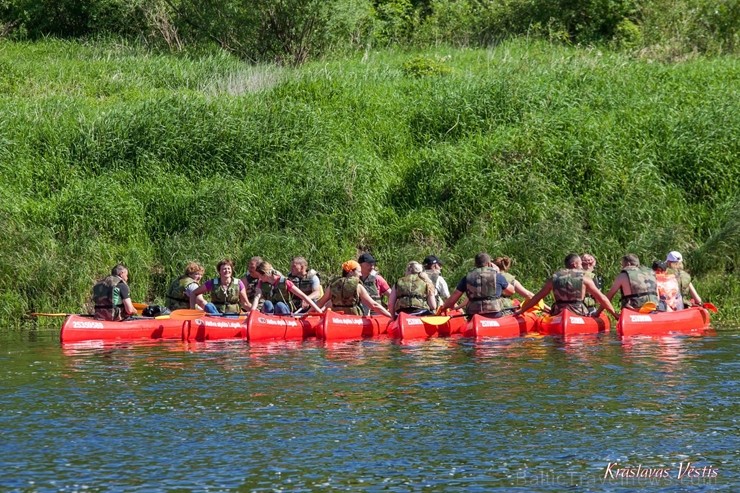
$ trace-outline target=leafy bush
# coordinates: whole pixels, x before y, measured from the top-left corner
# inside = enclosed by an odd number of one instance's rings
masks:
[[[414,77],[419,77],[445,75],[450,73],[451,69],[445,64],[445,60],[436,59],[425,56],[417,56],[404,62],[402,67],[404,72],[408,75]]]

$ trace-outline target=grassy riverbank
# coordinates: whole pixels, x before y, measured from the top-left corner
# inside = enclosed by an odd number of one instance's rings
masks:
[[[632,251],[647,263],[673,249],[682,251],[701,295],[721,307],[719,320],[737,325],[740,320],[740,237],[739,76],[737,58],[696,59],[676,64],[650,63],[603,51],[515,41],[487,50],[438,49],[422,52],[379,51],[351,58],[310,63],[300,68],[252,67],[219,52],[177,57],[156,55],[122,44],[87,45],[69,42],[0,43],[0,222],[0,317],[6,326],[32,311],[79,311],[88,300],[91,283],[119,260],[131,267],[134,300],[162,301],[167,282],[192,258],[205,263],[211,276],[218,258],[233,257],[241,274],[251,255],[261,255],[283,270],[293,255],[303,255],[328,278],[339,270],[339,262],[369,248],[390,280],[398,277],[407,261],[433,252],[447,261],[446,277],[455,280],[467,270],[478,250],[515,257],[515,273],[534,291],[569,251],[593,251],[606,278],[616,275],[619,256]]]

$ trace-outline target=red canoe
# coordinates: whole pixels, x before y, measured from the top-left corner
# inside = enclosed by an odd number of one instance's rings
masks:
[[[677,334],[692,335],[700,335],[709,329],[710,321],[709,311],[700,306],[695,306],[687,309],[670,312],[655,312],[643,314],[629,309],[622,309],[617,326],[617,332],[619,336],[628,336],[643,335],[660,336]]]
[[[321,319],[321,323],[316,328],[316,338],[327,340],[359,339],[377,336],[386,333],[390,318],[383,315],[379,315],[361,316],[339,313],[327,310]]]
[[[183,340],[188,341],[206,341],[230,339],[245,339],[247,336],[247,316],[231,317],[210,316],[205,316],[189,321],[185,321],[183,328]]]
[[[562,312],[554,316],[547,315],[539,319],[535,328],[536,331],[545,335],[565,336],[583,334],[595,334],[610,330],[610,322],[606,313],[602,312],[598,318],[578,315],[565,308]]]
[[[97,320],[90,316],[70,315],[65,320],[62,326],[60,337],[62,343],[72,343],[84,341],[99,341],[106,342],[167,339],[174,340],[183,340],[183,331],[188,322],[183,320],[161,319],[136,317],[123,321],[111,321]]]
[[[310,328],[305,320],[288,315],[284,316],[277,315],[265,314],[258,312],[254,312],[249,315],[246,326],[247,335],[248,341],[287,340],[301,340],[308,336]]]
[[[387,331],[390,336],[395,339],[423,339],[434,336],[445,336],[450,334],[450,317],[422,316],[416,316],[401,312],[397,316],[395,320],[389,323]],[[429,324],[428,320],[434,322]],[[436,323],[438,321],[442,323]]]
[[[466,328],[463,334],[467,337],[496,337],[503,338],[518,337],[533,330],[537,319],[535,315],[531,313],[527,313],[517,316],[510,315],[498,318],[492,318],[481,315],[475,314],[467,324]]]

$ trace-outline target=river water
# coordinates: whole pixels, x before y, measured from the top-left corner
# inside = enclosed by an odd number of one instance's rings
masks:
[[[738,491],[738,359],[740,332],[731,329],[706,337],[620,340],[613,334],[564,340],[537,337],[503,340],[437,339],[408,343],[374,340],[330,344],[316,341],[251,345],[243,342],[137,344],[100,347],[60,347],[57,332],[20,330],[0,333],[0,490],[5,491],[513,491]]]

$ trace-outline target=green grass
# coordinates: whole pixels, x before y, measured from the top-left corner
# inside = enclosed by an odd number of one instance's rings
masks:
[[[261,255],[285,272],[291,256],[304,255],[327,279],[338,272],[340,263],[366,249],[372,250],[390,281],[400,276],[407,262],[434,253],[447,261],[446,276],[452,284],[469,268],[478,250],[516,258],[515,274],[534,291],[570,251],[595,253],[607,279],[617,275],[618,258],[631,251],[648,263],[674,249],[682,251],[701,295],[721,307],[720,322],[737,325],[740,317],[738,192],[740,188],[738,66],[736,57],[702,58],[675,64],[649,63],[611,52],[514,41],[487,50],[442,48],[421,52],[373,51],[361,56],[313,62],[298,69],[251,67],[222,54],[176,57],[151,54],[131,45],[86,45],[70,42],[0,43],[0,222],[0,320],[12,325],[30,311],[79,311],[88,300],[91,284],[120,260],[131,268],[134,300],[162,301],[167,284],[191,258],[205,263],[209,276],[222,256],[234,259],[241,274],[250,256]],[[431,76],[408,71],[408,61],[435,60]]]

